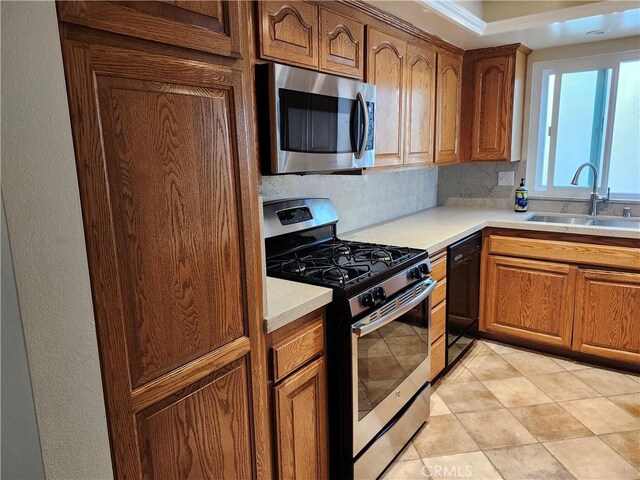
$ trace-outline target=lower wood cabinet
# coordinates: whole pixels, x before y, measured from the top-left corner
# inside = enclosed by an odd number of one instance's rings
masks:
[[[578,274],[575,304],[575,311],[573,349],[581,352],[640,364],[640,274],[597,270],[581,269]]]
[[[486,322],[483,329],[491,332],[502,333],[527,340],[549,345],[570,347],[571,340],[576,267],[534,260],[528,260],[490,255],[488,265],[486,296]]]
[[[532,233],[530,238],[520,233],[510,237],[494,231],[485,236],[481,282],[481,331],[509,339],[524,340],[533,344],[545,345],[635,365],[640,365],[640,248],[632,241],[615,239],[611,245],[595,237],[584,240],[564,235],[560,238],[549,234]],[[538,260],[544,257],[550,261]]]
[[[327,479],[327,415],[325,365],[324,358],[320,357],[286,379],[275,387],[275,432],[278,457],[277,462],[279,479]]]
[[[297,480],[328,479],[328,441],[326,367],[324,355],[324,308],[310,313],[270,334],[266,341],[270,344],[272,390],[273,436],[276,449],[275,456],[277,478],[284,480]]]
[[[431,340],[430,363],[430,374],[429,381],[433,381],[444,369],[446,365],[446,352],[447,348],[446,325],[446,276],[447,256],[446,251],[442,251],[435,253],[432,257],[432,267],[431,278],[437,281],[438,283],[431,296],[431,310],[430,333]]]

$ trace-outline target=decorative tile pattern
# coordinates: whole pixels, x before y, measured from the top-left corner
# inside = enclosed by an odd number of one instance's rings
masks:
[[[494,342],[478,341],[461,362],[434,385],[429,423],[401,454],[383,478],[406,479],[434,479],[453,478],[522,480],[557,479],[640,480],[640,376],[601,368]],[[417,462],[420,458],[424,469]]]

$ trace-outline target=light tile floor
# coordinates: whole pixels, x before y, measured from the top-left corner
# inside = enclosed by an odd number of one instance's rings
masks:
[[[385,480],[461,479],[482,480],[496,479],[521,480],[587,479],[602,480],[640,479],[640,376],[595,367],[488,341],[477,341],[459,364],[435,385],[431,401],[431,416],[429,422],[407,447],[384,475]]]

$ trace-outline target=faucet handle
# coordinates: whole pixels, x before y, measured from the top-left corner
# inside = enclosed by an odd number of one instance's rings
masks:
[[[610,187],[608,187],[607,190],[607,194],[606,196],[598,195],[597,197],[599,201],[604,202],[608,202],[610,199]]]

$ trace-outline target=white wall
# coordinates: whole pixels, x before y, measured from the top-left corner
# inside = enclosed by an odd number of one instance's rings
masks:
[[[75,165],[55,8],[54,2],[19,2],[1,1],[2,69],[1,113],[2,123],[2,188],[31,377],[45,473],[48,478],[83,479],[111,478],[112,472],[84,238]]]
[[[339,217],[338,232],[342,233],[436,206],[437,200],[438,168],[426,168],[417,170],[373,173],[362,176],[352,175],[286,175],[264,176],[259,190],[265,201],[298,197],[327,197],[333,200]]]

